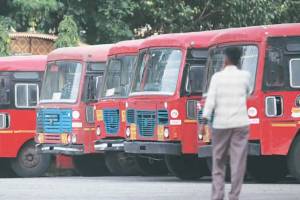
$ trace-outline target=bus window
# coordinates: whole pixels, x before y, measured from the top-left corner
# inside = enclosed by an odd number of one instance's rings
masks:
[[[15,86],[15,106],[19,108],[31,108],[36,106],[38,102],[38,86],[39,85],[35,84],[17,83]]]
[[[10,92],[9,77],[5,76],[0,76],[0,104],[2,105],[6,105],[10,104]]]
[[[242,54],[240,64],[238,67],[242,70],[248,71],[250,74],[250,87],[251,93],[253,92],[255,85],[256,76],[256,72],[258,64],[258,47],[254,45],[238,45],[240,46],[235,46],[241,48],[242,52]],[[224,65],[224,51],[226,47],[220,47],[211,50],[207,63],[208,71],[207,84],[210,80],[213,74],[223,69]],[[208,88],[208,83],[206,86],[206,91]]]
[[[285,82],[284,78],[285,72],[284,67],[282,63],[282,56],[283,58],[282,52],[280,49],[274,48],[270,48],[268,49],[267,50],[266,62],[265,67],[265,74],[264,81],[265,87],[269,88],[270,89],[280,88],[284,86]]]
[[[13,75],[13,76],[15,79],[30,80],[39,80],[39,73],[37,72],[15,72]]]
[[[291,59],[290,62],[289,66],[290,68],[290,86],[293,88],[300,88],[300,58],[294,58],[296,59]]]

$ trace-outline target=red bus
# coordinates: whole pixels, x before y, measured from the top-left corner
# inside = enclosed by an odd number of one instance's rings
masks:
[[[34,138],[35,134],[36,118],[35,109],[39,100],[39,96],[42,79],[46,64],[46,56],[13,56],[9,57],[1,57],[0,60],[0,139],[0,175],[15,175],[22,177],[31,177],[43,175],[49,168],[51,161],[50,155],[38,154],[35,150],[35,145]]]
[[[214,45],[210,50],[210,54],[207,65],[207,78],[208,82],[213,74],[222,69],[224,59],[223,52],[226,47],[235,46],[242,48],[243,55],[240,66],[242,70],[250,71],[251,79],[252,93],[248,100],[248,113],[250,120],[250,128],[249,149],[248,170],[249,174],[257,180],[266,182],[278,181],[287,175],[289,168],[289,173],[300,180],[300,146],[299,117],[300,98],[299,93],[300,83],[299,79],[300,53],[300,24],[282,24],[276,25],[251,27],[231,29],[224,31],[213,40]],[[199,157],[211,157],[211,147],[210,142],[203,142],[203,135],[199,135],[199,146],[198,153]],[[201,120],[201,108],[198,119]]]
[[[109,52],[108,65],[104,77],[104,81],[102,86],[101,93],[98,103],[95,104],[96,110],[95,109],[96,122],[95,122],[97,138],[95,142],[95,151],[101,153],[105,152],[105,161],[108,168],[113,175],[135,175],[139,171],[134,160],[133,156],[124,153],[124,145],[126,125],[126,108],[125,103],[128,97],[133,70],[137,55],[139,46],[143,40],[130,40],[128,41],[124,41],[117,43],[111,48]]]
[[[40,152],[44,153],[69,155],[73,157],[73,162],[76,170],[82,175],[102,175],[108,172],[104,162],[103,154],[95,154],[93,142],[96,138],[94,120],[94,109],[93,104],[97,99],[97,92],[102,82],[102,78],[106,65],[107,55],[111,45],[94,45],[96,46],[72,47],[57,49],[48,54],[47,65],[43,82],[41,95],[37,113],[37,132],[36,141],[40,144],[36,146]]]
[[[125,152],[147,156],[155,160],[162,158],[166,163],[169,170],[178,177],[184,179],[193,179],[198,178],[208,173],[205,161],[197,158],[197,113],[194,109],[196,108],[197,102],[201,100],[202,79],[208,54],[208,47],[209,41],[220,31],[206,31],[208,32],[168,34],[150,37],[141,44],[139,54],[132,86],[127,103],[127,126],[126,130],[127,140],[125,143]],[[158,155],[162,156],[157,158]]]

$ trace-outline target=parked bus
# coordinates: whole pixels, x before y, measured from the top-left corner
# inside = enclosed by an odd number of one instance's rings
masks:
[[[234,46],[239,47],[242,51],[242,56],[240,67],[243,70],[247,70],[251,75],[251,86],[252,92],[248,99],[248,113],[250,120],[249,156],[248,163],[248,171],[250,175],[259,181],[267,182],[278,181],[287,175],[289,169],[289,173],[300,180],[300,134],[299,130],[300,98],[299,94],[300,80],[299,82],[300,73],[299,69],[300,63],[300,24],[283,24],[276,25],[229,29],[220,34],[212,41],[214,45],[210,50],[207,67],[207,76],[206,78],[208,83],[214,73],[221,70],[224,64],[224,49]],[[211,157],[211,149],[210,138],[205,143],[203,140],[204,136],[200,134],[198,153],[199,157]],[[201,121],[203,102],[199,107],[199,121]]]
[[[125,152],[130,153],[137,154],[157,160],[157,155],[162,156],[166,163],[168,168],[173,174],[182,179],[195,179],[207,174],[208,172],[205,160],[197,158],[197,114],[195,110],[197,102],[201,100],[201,92],[203,75],[208,54],[208,47],[209,41],[220,31],[206,31],[208,32],[168,34],[150,37],[141,44],[139,54],[132,86],[127,103],[126,116],[127,120]]]
[[[140,171],[135,161],[134,156],[124,153],[124,145],[126,125],[126,108],[125,103],[128,97],[132,75],[138,51],[139,46],[143,40],[130,40],[128,41],[124,41],[117,43],[110,49],[109,54],[108,65],[106,70],[99,100],[95,105],[96,111],[95,109],[96,122],[95,122],[97,138],[95,142],[95,151],[101,153],[105,152],[105,161],[108,168],[113,175],[137,175]]]
[[[102,154],[95,154],[93,141],[96,139],[94,120],[94,109],[93,104],[97,99],[97,89],[101,86],[103,74],[106,66],[107,55],[111,45],[96,45],[94,46],[72,47],[56,49],[49,54],[47,60],[47,67],[45,73],[40,100],[37,112],[37,134],[36,139],[39,144],[37,147],[40,152],[44,153],[69,155],[73,157],[73,162],[76,170],[82,175],[102,175],[108,173]]]
[[[0,60],[0,139],[0,174],[4,176],[12,176],[16,175],[22,177],[34,177],[43,175],[49,168],[51,161],[51,155],[38,154],[35,150],[35,145],[34,138],[35,134],[36,118],[35,109],[39,100],[39,96],[41,83],[46,64],[46,56],[11,56],[9,57],[1,57]]]

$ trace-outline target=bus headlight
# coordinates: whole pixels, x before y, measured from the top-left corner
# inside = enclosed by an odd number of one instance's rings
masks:
[[[130,128],[128,126],[126,129],[126,136],[129,137],[130,137]]]
[[[72,136],[69,134],[67,137],[67,142],[70,144],[72,141]]]
[[[42,134],[38,134],[37,141],[39,143],[44,143],[44,135]]]
[[[200,132],[198,135],[198,139],[201,140],[203,140],[203,136]]]
[[[77,142],[77,138],[76,135],[73,135],[72,138],[72,143],[76,143]]]
[[[167,128],[165,128],[163,133],[165,138],[168,138],[169,136],[169,129]]]
[[[101,135],[101,130],[99,126],[97,126],[96,131],[96,135],[99,136]]]

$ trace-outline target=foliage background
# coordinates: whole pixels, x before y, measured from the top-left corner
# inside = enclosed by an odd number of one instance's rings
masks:
[[[90,44],[109,43],[126,39],[139,38],[158,33],[197,31],[223,28],[267,24],[294,22],[299,22],[300,18],[300,1],[296,0],[187,0],[0,0],[0,22],[5,25],[18,31],[28,31],[32,27],[39,32],[58,34],[59,28],[59,23],[63,20],[66,15],[72,17],[78,27],[77,33],[82,41]]]

